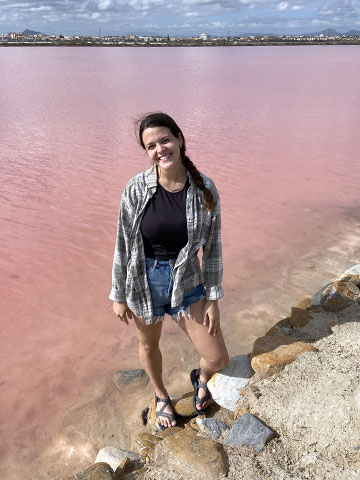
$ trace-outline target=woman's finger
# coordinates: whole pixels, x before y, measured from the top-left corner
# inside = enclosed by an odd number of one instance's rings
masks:
[[[209,317],[209,324],[208,333],[209,335],[213,335],[214,324],[214,320],[213,319]]]

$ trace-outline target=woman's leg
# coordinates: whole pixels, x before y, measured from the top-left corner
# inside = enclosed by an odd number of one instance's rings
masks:
[[[187,316],[181,319],[179,324],[182,329],[188,336],[195,347],[201,356],[200,363],[201,372],[200,379],[206,384],[213,374],[225,367],[229,363],[229,358],[221,330],[214,336],[208,334],[208,326],[203,324],[205,299],[190,306],[190,310],[191,318]],[[198,394],[198,398],[204,398],[207,394],[206,389],[200,388]],[[210,401],[201,404],[197,404],[197,408],[200,410],[205,408],[209,405]]]
[[[154,387],[156,396],[160,398],[168,398],[168,393],[164,386],[162,378],[162,355],[159,346],[163,322],[161,321],[150,325],[146,325],[144,319],[140,319],[134,316],[139,342],[139,355],[141,363],[149,377],[151,382]],[[176,421],[171,421],[166,417],[159,416],[159,423],[167,427],[174,426],[176,425]],[[163,412],[172,414],[174,413],[170,405],[168,405]],[[163,402],[159,402],[157,406],[157,411],[159,411],[164,404]]]

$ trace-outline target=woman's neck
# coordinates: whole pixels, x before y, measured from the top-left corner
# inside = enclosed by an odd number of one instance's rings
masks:
[[[168,183],[177,183],[186,182],[187,175],[187,171],[186,167],[182,164],[176,169],[161,169],[163,168],[157,166],[157,169],[158,179],[160,178],[164,180]]]

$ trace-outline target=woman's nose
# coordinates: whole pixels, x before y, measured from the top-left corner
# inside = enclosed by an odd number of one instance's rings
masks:
[[[160,144],[159,143],[156,147],[156,149],[157,153],[161,153],[163,150],[163,146]]]

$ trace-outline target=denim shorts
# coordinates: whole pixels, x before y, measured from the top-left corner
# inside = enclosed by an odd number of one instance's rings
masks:
[[[184,295],[182,303],[178,308],[171,308],[171,299],[173,284],[173,270],[176,260],[156,260],[146,257],[146,273],[151,295],[154,312],[154,318],[149,324],[164,320],[164,315],[167,314],[171,316],[173,320],[179,321],[181,317],[190,316],[190,305],[198,302],[207,296],[203,284],[201,284],[188,294]]]

